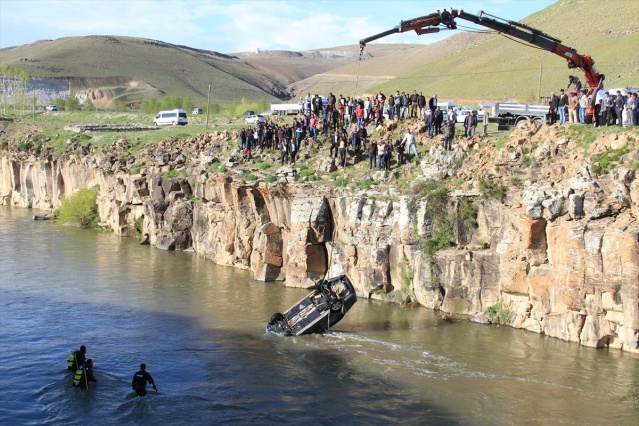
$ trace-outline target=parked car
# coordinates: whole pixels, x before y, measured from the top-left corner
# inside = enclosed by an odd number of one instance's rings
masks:
[[[259,122],[264,123],[266,120],[264,116],[260,115],[250,115],[249,117],[245,118],[244,123],[247,124],[256,124],[259,120]]]
[[[255,112],[250,110],[246,110],[248,111],[244,111],[243,114],[244,115],[255,115]]]
[[[164,111],[160,111],[153,120],[153,124],[156,126],[165,125],[185,125],[188,123],[187,114],[185,110],[181,109],[173,109],[175,110]]]
[[[46,110],[51,111],[56,111],[58,110],[56,105],[48,105],[46,108]]]
[[[466,117],[467,117],[470,110],[464,109],[458,109],[457,112],[457,118],[456,122],[459,123],[464,123]],[[483,122],[484,111],[479,111],[472,109],[473,112],[477,118],[478,123]]]
[[[201,108],[193,108],[191,114],[196,115],[205,113],[203,112],[205,111]]]

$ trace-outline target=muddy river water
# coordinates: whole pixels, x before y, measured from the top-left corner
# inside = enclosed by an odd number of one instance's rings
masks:
[[[342,321],[327,334],[288,338],[265,333],[265,324],[272,313],[286,309],[308,292],[274,283],[254,282],[248,272],[217,265],[193,253],[168,252],[137,244],[134,239],[70,228],[52,222],[32,221],[33,210],[0,207],[0,424],[157,424],[281,424],[285,425],[422,424],[518,425],[527,424],[588,424],[635,425],[639,423],[639,356],[614,351],[596,350],[519,330],[463,322],[447,323],[426,308],[406,308],[360,299]],[[71,387],[72,373],[65,370],[68,353],[86,344],[98,381],[87,391]],[[151,390],[145,399],[132,396],[130,379],[142,361],[158,384],[158,394]]]

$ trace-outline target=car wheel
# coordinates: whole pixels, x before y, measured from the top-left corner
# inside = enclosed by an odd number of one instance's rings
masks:
[[[279,322],[284,320],[284,315],[281,313],[274,313],[270,319],[269,324],[269,325],[273,325]]]
[[[177,125],[177,122],[173,121],[175,122],[172,122],[172,125],[175,126]]]
[[[343,305],[341,301],[337,299],[333,299],[332,301],[331,299],[330,306],[331,312],[337,312],[341,311]]]

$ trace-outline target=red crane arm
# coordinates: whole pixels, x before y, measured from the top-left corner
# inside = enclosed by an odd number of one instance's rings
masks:
[[[398,26],[390,30],[359,40],[362,50],[368,42],[396,33],[401,33],[414,30],[418,35],[439,32],[442,26],[452,30],[457,29],[455,18],[463,19],[523,41],[529,44],[548,51],[562,57],[567,60],[569,68],[580,68],[584,73],[586,82],[589,87],[589,96],[599,89],[603,88],[604,75],[599,73],[596,69],[594,61],[590,55],[581,55],[573,48],[563,45],[560,40],[524,24],[499,18],[480,11],[477,15],[468,14],[462,10],[456,10],[450,9],[406,21],[401,21]]]

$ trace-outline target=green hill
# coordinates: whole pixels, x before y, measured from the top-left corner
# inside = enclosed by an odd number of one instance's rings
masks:
[[[485,34],[465,32],[456,34],[445,40],[428,45],[414,47],[406,51],[345,66],[297,83],[298,90],[362,95],[380,90],[387,93],[397,90],[417,90],[429,95],[436,93],[445,98],[483,100],[500,100],[504,99],[537,100],[541,65],[541,95],[548,95],[550,91],[566,87],[568,74],[576,74],[584,81],[581,70],[569,70],[565,60],[554,54],[515,42],[495,33]],[[633,18],[639,15],[639,0],[611,0],[604,2],[593,0],[561,0],[553,5],[521,21],[561,40],[563,44],[575,48],[579,54],[589,54],[594,58],[598,71],[606,75],[606,87],[639,86],[639,27]],[[418,10],[415,15],[424,15],[434,11]],[[389,29],[396,26],[398,22],[388,22]],[[394,36],[388,36],[384,41],[392,42]],[[422,35],[425,42],[429,35]]]
[[[198,102],[206,99],[209,83],[212,88],[213,101],[224,103],[244,97],[252,100],[265,99],[270,101],[288,94],[285,85],[263,74],[257,73],[250,67],[230,56],[152,40],[128,37],[100,36],[62,38],[51,41],[40,41],[32,44],[0,50],[0,62],[18,66],[26,70],[31,77],[69,78],[75,90],[98,89],[109,92],[116,100],[133,101],[149,96],[169,94],[190,98]]]

